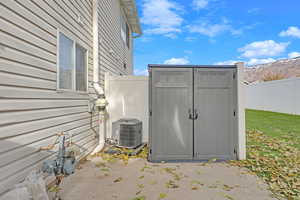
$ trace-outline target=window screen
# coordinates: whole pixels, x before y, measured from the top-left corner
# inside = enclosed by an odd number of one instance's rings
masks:
[[[73,41],[64,35],[65,34],[60,33],[59,36],[59,88],[62,89],[73,89],[73,84],[74,56],[73,58],[74,54],[74,45]]]
[[[130,29],[127,23],[126,22],[125,18],[122,15],[121,18],[121,37],[124,43],[126,44],[129,49],[130,47]]]
[[[86,68],[87,63],[86,56],[87,58],[86,52],[88,52],[84,48],[77,44],[76,45],[76,90],[79,91],[86,91],[87,89],[87,79],[86,81],[87,75],[87,66]]]
[[[130,48],[130,30],[128,25],[126,22],[126,43],[128,48]]]
[[[127,25],[123,16],[121,16],[121,37],[124,43],[126,43],[126,38],[127,40],[126,35],[126,25]]]

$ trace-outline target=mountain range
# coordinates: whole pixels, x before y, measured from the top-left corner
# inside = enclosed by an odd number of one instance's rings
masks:
[[[266,81],[272,79],[283,79],[295,77],[300,77],[300,57],[295,57],[297,58],[288,59],[284,59],[278,60],[274,62],[245,67],[245,79],[248,83],[261,82]]]

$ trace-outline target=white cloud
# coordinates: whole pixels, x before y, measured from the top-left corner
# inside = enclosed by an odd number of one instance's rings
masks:
[[[247,62],[247,65],[255,65],[268,63],[275,62],[276,60],[272,58],[261,59],[253,58],[251,59]]]
[[[227,24],[223,23],[224,24],[210,24],[203,22],[201,24],[191,25],[187,26],[190,32],[195,33],[197,33],[211,37],[214,37],[226,31],[230,30],[231,26]]]
[[[259,41],[248,44],[245,46],[237,50],[240,52],[242,52],[242,57],[251,58],[255,58],[265,56],[276,56],[284,52],[289,44],[290,43],[276,43],[275,41],[271,40],[268,40],[264,41]]]
[[[169,34],[165,34],[164,36],[172,39],[176,39],[177,37],[178,36],[174,33],[167,33]]]
[[[195,37],[191,37],[189,36],[184,39],[186,42],[192,42],[198,39]]]
[[[183,18],[179,14],[183,12],[181,6],[171,0],[145,0],[143,1],[142,10],[142,15],[141,22],[146,25],[149,26],[144,30],[145,34],[159,34],[164,35],[168,37],[174,38],[176,33],[180,33],[181,31],[181,26],[183,22]]]
[[[290,36],[300,38],[300,30],[299,28],[294,26],[291,26],[285,31],[280,32],[279,36],[280,35],[282,37]]]
[[[230,60],[219,62],[213,63],[216,65],[233,65],[239,62],[245,62],[247,66],[262,64],[273,62],[277,61],[276,60],[272,58],[261,59],[255,58],[251,58],[251,59],[247,61],[235,60]]]
[[[220,62],[217,62],[213,64],[216,65],[233,65],[239,62],[243,62],[247,64],[246,65],[250,66],[251,65],[266,64],[265,63],[275,62],[276,60],[272,58],[266,58],[262,59],[256,58],[251,58],[251,59],[247,61],[235,60],[228,60]]]
[[[190,25],[186,26],[188,30],[192,33],[197,33],[213,38],[211,37],[216,37],[216,36],[226,32],[232,33],[230,34],[234,35],[238,35],[242,34],[244,29],[249,29],[246,27],[242,27],[244,28],[237,29],[232,26],[230,21],[225,18],[223,18],[221,23],[210,23],[209,21],[201,20],[197,23]]]
[[[188,59],[186,58],[172,58],[167,60],[163,63],[165,64],[176,65],[176,64],[179,65],[185,65],[190,63]]]
[[[300,57],[300,52],[292,52],[288,54],[288,57],[291,58]]]
[[[189,50],[184,50],[184,53],[187,54],[193,54],[193,51]]]
[[[145,37],[142,37],[138,38],[138,40],[145,43],[150,42],[153,40],[151,37],[143,36]]]
[[[148,70],[146,69],[135,69],[134,72],[135,75],[138,76],[148,76]]]
[[[242,62],[240,61],[233,60],[229,60],[227,61],[217,62],[213,64],[215,65],[233,65],[239,62]]]
[[[194,9],[197,10],[203,9],[207,7],[209,2],[208,0],[193,0],[193,3],[192,4]]]

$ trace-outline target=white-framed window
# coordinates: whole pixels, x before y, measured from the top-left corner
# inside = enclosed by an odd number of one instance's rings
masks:
[[[130,47],[130,29],[128,23],[126,21],[124,16],[122,14],[121,17],[121,37],[123,41],[127,46],[129,49]]]
[[[88,53],[87,49],[82,46],[75,41],[61,32],[58,32],[58,68],[57,72],[58,76],[57,90],[65,90],[83,92],[87,92],[87,82],[88,84],[87,75],[87,57]]]
[[[128,25],[126,22],[126,43],[128,48],[130,48],[130,30]]]

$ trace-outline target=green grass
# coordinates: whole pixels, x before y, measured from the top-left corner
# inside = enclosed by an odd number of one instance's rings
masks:
[[[295,141],[293,146],[295,146],[300,149],[300,115],[292,115],[265,111],[251,110],[246,110],[246,127],[248,131],[255,130],[257,130],[264,133],[265,135],[275,137],[279,139],[283,139],[290,138],[292,137]]]
[[[300,116],[278,113],[254,110],[246,110],[247,143],[247,159],[242,161],[233,161],[232,164],[242,167],[246,167],[265,181],[274,195],[280,199],[296,200],[300,200]]]

